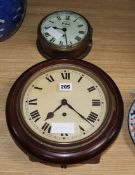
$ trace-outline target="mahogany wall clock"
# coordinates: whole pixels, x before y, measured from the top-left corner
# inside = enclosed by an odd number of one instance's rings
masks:
[[[92,46],[92,28],[90,24],[87,19],[83,16],[75,12],[71,11],[56,11],[44,17],[39,24],[38,27],[37,47],[40,53],[46,58],[68,58],[81,59],[85,57],[89,52]]]
[[[6,113],[7,122],[9,130],[17,145],[30,156],[34,157],[40,161],[64,165],[82,162],[93,158],[101,154],[112,142],[116,137],[120,131],[123,119],[123,102],[119,90],[113,81],[106,73],[96,66],[85,61],[72,59],[52,59],[37,64],[26,71],[19,77],[12,87],[7,98]]]

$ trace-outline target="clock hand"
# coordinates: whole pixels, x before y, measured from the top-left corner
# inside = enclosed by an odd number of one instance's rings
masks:
[[[67,45],[67,36],[65,31],[65,36],[64,34],[66,42],[66,47]]]
[[[82,115],[77,111],[69,104],[68,104],[66,99],[63,99],[62,101],[63,105],[66,105],[75,112],[84,120],[88,123],[93,127],[93,125]]]
[[[54,113],[62,107],[62,106],[67,104],[67,102],[64,98],[61,102],[61,103],[53,112],[49,112],[47,115],[46,119],[44,120],[50,119],[54,117]]]
[[[61,108],[63,104],[59,105],[53,112],[49,112],[47,115],[46,119],[44,120],[50,119],[54,117],[54,113]]]
[[[59,29],[63,31],[63,28],[59,28],[54,26],[53,29]]]
[[[54,113],[53,112],[49,112],[47,115],[46,119],[45,120],[49,119],[54,117]]]
[[[65,35],[66,45],[67,46],[68,45],[67,42],[67,34],[66,33],[67,29],[65,28],[63,28],[63,30],[65,34],[64,37]]]

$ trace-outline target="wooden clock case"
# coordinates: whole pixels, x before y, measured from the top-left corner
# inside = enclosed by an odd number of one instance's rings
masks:
[[[68,59],[51,59],[37,64],[30,68],[21,75],[16,81],[12,87],[10,91],[7,99],[6,108],[6,117],[9,130],[16,144],[27,154],[31,157],[34,157],[41,162],[46,162],[54,164],[58,164],[63,165],[79,163],[85,161],[90,160],[94,163],[93,158],[100,157],[100,155],[116,138],[120,131],[122,125],[123,117],[123,101],[119,91],[117,87],[111,78],[102,70],[96,66],[92,64],[85,61],[80,60]],[[78,146],[72,144],[64,149],[59,147],[56,145],[51,145],[48,143],[44,143],[33,135],[28,133],[25,129],[20,122],[19,117],[19,112],[18,108],[19,108],[18,102],[19,100],[20,94],[27,80],[36,72],[46,67],[53,65],[57,65],[58,64],[66,64],[64,65],[73,64],[79,66],[96,74],[104,84],[107,90],[109,98],[109,108],[106,120],[103,123],[100,129],[91,137],[86,139],[79,142]],[[96,164],[98,161],[98,159],[95,159]]]

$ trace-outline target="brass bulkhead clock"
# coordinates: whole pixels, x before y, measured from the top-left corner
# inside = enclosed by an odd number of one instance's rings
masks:
[[[75,12],[71,11],[56,11],[44,17],[39,24],[37,34],[38,32],[37,43],[37,47],[40,53],[46,58],[64,58],[68,59],[72,58],[77,59],[81,59],[85,57],[89,52],[91,50],[92,44],[92,28],[90,24],[86,18],[79,14]]]

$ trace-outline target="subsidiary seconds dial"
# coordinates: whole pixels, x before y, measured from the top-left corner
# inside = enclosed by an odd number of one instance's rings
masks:
[[[44,18],[42,20],[39,24],[38,29],[38,34],[37,45],[39,50],[42,55],[48,58],[72,58],[82,58],[88,53],[92,46],[92,28],[87,20],[81,15],[75,12],[67,11],[57,11],[59,12],[54,12],[50,14]]]

